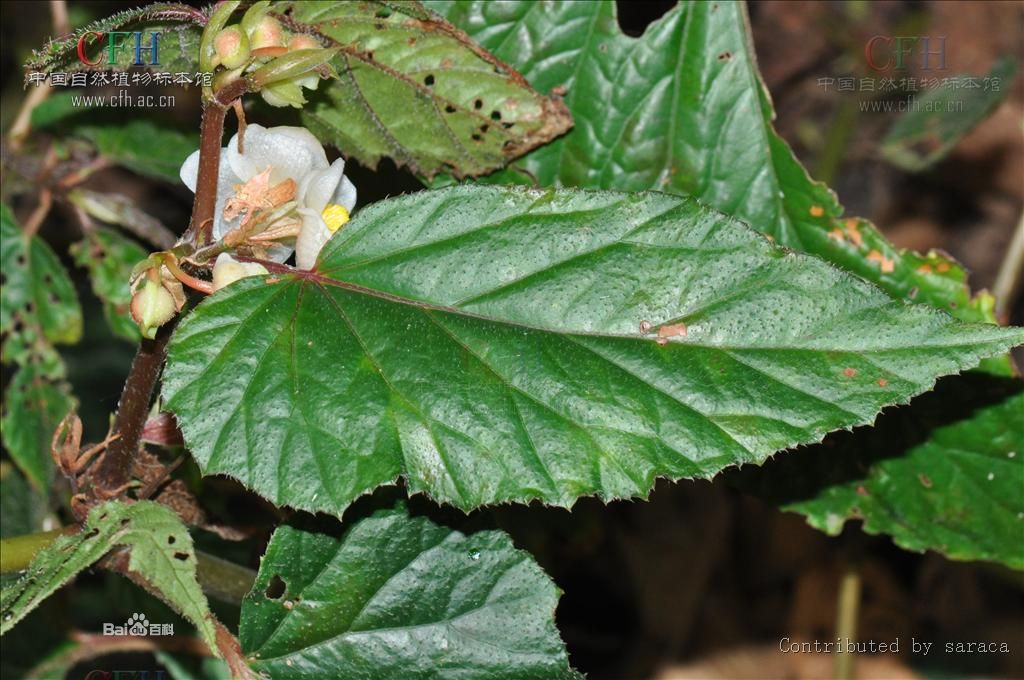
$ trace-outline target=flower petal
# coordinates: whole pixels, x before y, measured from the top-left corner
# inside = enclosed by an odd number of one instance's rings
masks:
[[[199,160],[200,151],[198,150],[189,155],[182,165],[179,171],[179,175],[183,183],[195,194],[196,183],[197,185]]]
[[[328,164],[324,150],[312,133],[301,127],[280,126],[268,129],[258,124],[250,124],[245,128],[244,153],[238,152],[238,134],[232,137],[227,148],[228,161],[238,176],[245,181],[268,167],[272,167],[271,180],[275,184],[291,177],[297,182],[312,171],[326,168]]]
[[[307,208],[300,208],[298,212],[302,215],[303,224],[296,241],[296,266],[300,269],[312,269],[322,248],[332,235],[319,213]]]
[[[351,213],[355,206],[357,198],[357,194],[355,186],[348,178],[343,176],[341,181],[336,189],[334,194],[329,201],[329,203],[338,204],[343,206]]]
[[[297,194],[297,202],[302,206],[318,212],[322,212],[333,196],[342,180],[345,163],[343,159],[337,159],[331,166],[323,170],[317,170],[310,173],[300,183]]]
[[[218,187],[212,235],[215,240],[221,239],[233,226],[237,226],[238,220],[228,223],[223,220],[223,210],[227,201],[234,192],[235,185],[239,184],[240,180],[228,163],[221,161],[218,170]],[[179,172],[180,177],[185,185],[194,193],[198,181],[199,151],[197,150],[186,159]],[[226,152],[226,148],[222,152],[222,160]]]

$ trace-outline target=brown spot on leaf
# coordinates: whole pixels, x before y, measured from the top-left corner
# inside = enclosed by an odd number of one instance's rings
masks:
[[[823,207],[816,205],[812,205],[809,210],[810,215],[814,217],[820,217],[824,215],[824,211]]]
[[[650,322],[646,320],[642,320],[639,325],[639,329],[641,333],[646,333],[650,331],[651,327]]]
[[[838,228],[836,228],[828,232],[828,236],[838,242],[845,242],[845,237],[843,231]]]
[[[931,479],[927,475],[923,473],[918,473],[918,479],[922,486],[929,489],[933,487],[933,483]]]
[[[866,488],[862,485],[858,485],[856,489],[856,491],[858,495],[867,497],[869,494]]]
[[[894,260],[887,258],[877,250],[873,250],[868,253],[866,258],[868,261],[877,262],[880,264],[880,268],[883,273],[891,273],[894,269]]]
[[[687,335],[688,329],[684,323],[677,323],[663,326],[658,329],[658,339],[666,339],[674,337],[683,337]]]
[[[932,269],[931,264],[925,263],[917,267],[916,271],[919,273],[928,274],[932,273]]]
[[[881,387],[886,387],[888,383],[888,381],[884,378],[880,378],[877,380],[877,384]]]
[[[843,369],[844,376],[848,378],[852,378],[856,376],[857,372],[856,369],[849,367]]]
[[[847,220],[845,224],[847,233],[851,241],[859,247],[863,244],[863,239],[856,220],[852,218]]]
[[[731,59],[732,55],[730,51],[726,51],[717,56],[720,61],[727,61]]]
[[[948,262],[943,261],[936,265],[936,270],[940,273],[945,273],[949,271],[951,267]]]

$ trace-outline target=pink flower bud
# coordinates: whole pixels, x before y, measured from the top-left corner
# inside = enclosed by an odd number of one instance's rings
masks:
[[[283,28],[277,20],[269,16],[263,16],[257,24],[253,27],[248,36],[251,49],[260,49],[270,47],[279,47],[285,45]]]
[[[161,284],[152,280],[146,280],[140,289],[136,291],[131,300],[130,309],[132,317],[139,326],[140,331],[143,337],[151,339],[155,337],[157,328],[168,322],[178,311],[174,296]]]
[[[215,36],[213,44],[215,53],[214,64],[221,64],[229,69],[235,69],[242,65],[249,59],[250,53],[249,39],[243,31],[237,26],[229,26],[221,31]]]

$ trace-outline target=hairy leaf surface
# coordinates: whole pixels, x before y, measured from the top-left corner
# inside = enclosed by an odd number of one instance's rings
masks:
[[[559,591],[528,554],[514,548],[507,534],[487,530],[469,536],[407,514],[404,508],[379,512],[355,524],[341,539],[284,526],[276,531],[263,558],[255,586],[243,603],[239,638],[255,669],[275,677],[304,678],[340,677],[365,678],[575,678],[553,619]]]
[[[872,286],[813,257],[788,252],[730,218],[689,199],[663,194],[532,190],[463,186],[384,201],[365,208],[325,249],[315,273],[250,278],[207,299],[179,327],[171,345],[163,392],[204,472],[231,474],[276,503],[338,513],[360,494],[405,474],[410,489],[462,507],[534,499],[567,506],[586,493],[618,498],[647,494],[655,477],[707,477],[730,465],[761,462],[777,449],[818,441],[828,431],[870,422],[880,409],[927,390],[939,375],[957,372],[1024,340],[1024,330],[961,323],[933,309],[892,300]]]
[[[286,21],[291,29],[314,34],[325,44],[342,48],[332,63],[340,77],[320,84],[321,92],[311,98],[312,104],[303,111],[304,121],[322,138],[374,168],[384,156],[428,178],[444,170],[459,177],[480,175],[504,166],[513,158],[566,132],[572,121],[560,99],[539,94],[520,74],[472,42],[466,35],[417,3],[367,2],[296,2]]]

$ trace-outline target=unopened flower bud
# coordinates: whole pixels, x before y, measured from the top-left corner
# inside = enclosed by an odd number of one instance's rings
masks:
[[[270,47],[285,47],[284,32],[282,26],[277,20],[269,16],[263,16],[252,28],[248,34],[251,49],[260,49]]]
[[[143,338],[154,339],[158,328],[172,319],[178,311],[174,296],[160,283],[151,279],[146,279],[142,286],[135,292],[131,300],[130,309],[132,317],[138,325]]]
[[[323,47],[315,38],[307,34],[295,33],[288,42],[288,50],[311,49],[315,49]]]
[[[252,262],[240,262],[227,253],[221,253],[216,260],[213,270],[213,288],[215,292],[243,278],[269,274],[268,270],[261,264]]]
[[[213,44],[215,53],[214,64],[220,64],[229,69],[235,69],[246,63],[250,56],[250,42],[248,36],[235,24],[223,29],[215,36]]]

